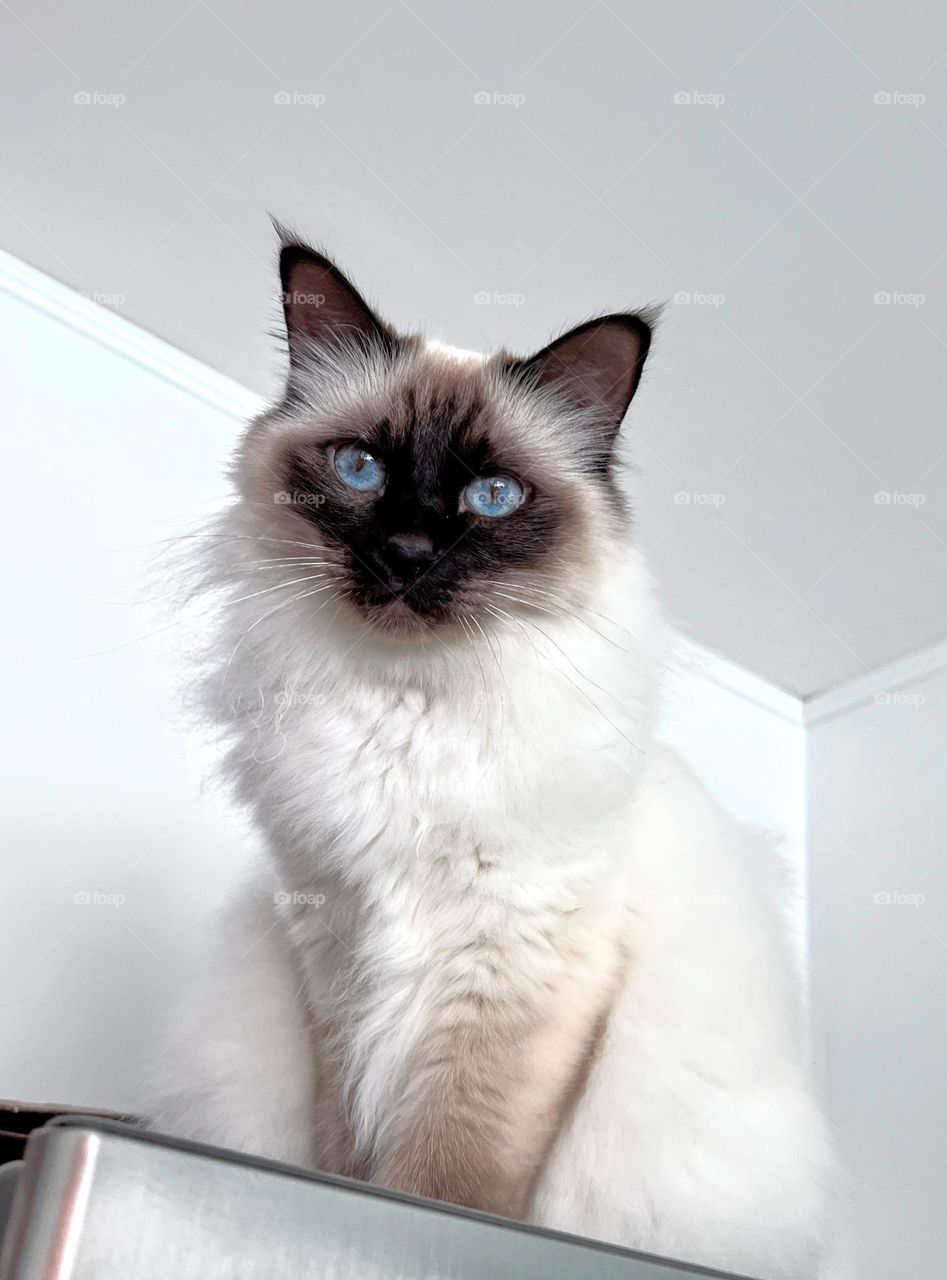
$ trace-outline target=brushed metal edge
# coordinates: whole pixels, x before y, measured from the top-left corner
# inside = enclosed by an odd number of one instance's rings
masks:
[[[44,1129],[36,1131],[28,1140],[24,1163],[0,1260],[0,1280],[68,1280],[73,1273],[79,1240],[92,1186],[101,1140],[93,1131],[77,1129],[54,1132]]]

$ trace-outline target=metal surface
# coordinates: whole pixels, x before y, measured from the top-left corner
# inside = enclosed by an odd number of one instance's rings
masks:
[[[670,1280],[721,1275],[495,1219],[197,1145],[175,1142],[117,1125],[71,1120],[55,1122],[32,1136],[0,1265],[0,1280],[300,1280],[542,1280]]]
[[[0,1167],[0,1248],[1,1248],[7,1225],[11,1215],[15,1196],[23,1166],[23,1161],[12,1161]]]

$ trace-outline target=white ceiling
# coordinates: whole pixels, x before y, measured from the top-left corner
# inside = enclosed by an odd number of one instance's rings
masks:
[[[328,247],[393,319],[464,346],[534,348],[566,322],[605,309],[689,294],[724,300],[669,304],[647,379],[628,421],[638,473],[638,527],[673,618],[700,640],[798,694],[821,690],[947,636],[947,521],[945,164],[947,75],[941,5],[769,0],[752,3],[557,0],[544,5],[423,0],[248,3],[158,0],[146,6],[106,0],[94,9],[44,0],[11,0],[0,7],[0,42],[6,53],[0,219],[2,246],[249,386],[269,391],[277,364],[271,211]],[[922,304],[874,302],[877,293],[925,296]]]

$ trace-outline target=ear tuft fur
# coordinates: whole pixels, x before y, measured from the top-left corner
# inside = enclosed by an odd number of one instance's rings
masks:
[[[568,331],[531,357],[512,361],[507,367],[516,377],[537,388],[546,388],[564,400],[569,407],[584,414],[610,451],[631,401],[637,389],[650,346],[657,313],[656,308],[638,311],[615,313],[591,319]]]
[[[274,227],[280,239],[279,268],[287,339],[292,373],[309,362],[312,356],[331,348],[369,349],[375,348],[392,355],[398,346],[398,336],[375,312],[355,287],[329,257],[300,240],[289,228],[273,219]]]

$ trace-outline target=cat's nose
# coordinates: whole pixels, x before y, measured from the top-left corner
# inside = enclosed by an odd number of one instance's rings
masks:
[[[428,534],[420,532],[406,532],[390,535],[386,541],[386,550],[392,558],[415,564],[430,562],[434,557],[434,551],[433,540]]]

